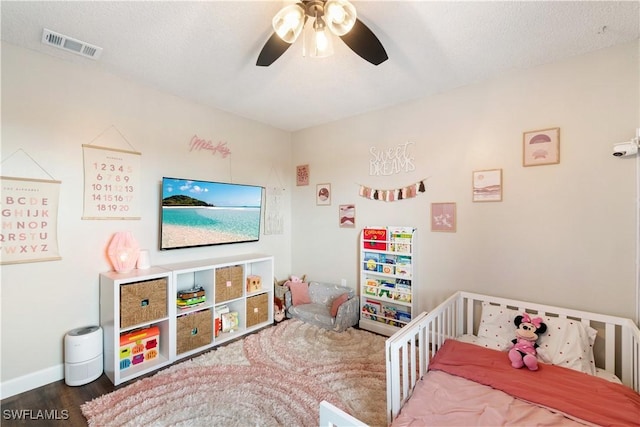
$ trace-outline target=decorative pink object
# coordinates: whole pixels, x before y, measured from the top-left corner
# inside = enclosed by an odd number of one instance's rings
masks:
[[[130,232],[126,231],[127,232],[118,232],[114,234],[108,247],[107,253],[113,267],[116,272],[123,273],[129,272],[135,267],[140,251],[138,243]]]

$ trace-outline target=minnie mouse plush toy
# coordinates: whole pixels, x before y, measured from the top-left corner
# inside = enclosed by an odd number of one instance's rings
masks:
[[[538,344],[536,342],[540,334],[546,332],[547,326],[543,323],[542,318],[538,317],[531,319],[527,313],[515,317],[514,322],[517,328],[516,333],[516,338],[512,340],[513,346],[508,353],[511,363],[514,368],[520,368],[526,365],[528,369],[534,371],[538,369],[538,362],[536,357]]]

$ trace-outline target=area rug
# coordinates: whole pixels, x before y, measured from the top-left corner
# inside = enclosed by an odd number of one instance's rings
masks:
[[[287,320],[277,325],[264,329],[241,340],[222,346],[194,359],[183,362],[84,404],[81,408],[90,426],[317,426],[320,401],[326,400],[373,427],[386,425],[386,394],[384,349],[385,337],[353,328],[341,333],[333,332],[296,320]]]

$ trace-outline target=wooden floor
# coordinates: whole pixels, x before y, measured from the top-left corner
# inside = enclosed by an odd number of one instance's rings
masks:
[[[82,404],[104,394],[114,391],[116,388],[104,374],[100,378],[86,385],[70,387],[62,380],[40,387],[36,389],[7,398],[1,401],[2,416],[0,420],[1,427],[10,426],[87,426],[87,421],[79,408]]]

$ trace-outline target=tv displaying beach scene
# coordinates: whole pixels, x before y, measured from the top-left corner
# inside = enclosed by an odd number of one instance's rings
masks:
[[[249,185],[163,177],[162,182],[161,231],[160,250],[259,241],[262,200],[262,187]]]

